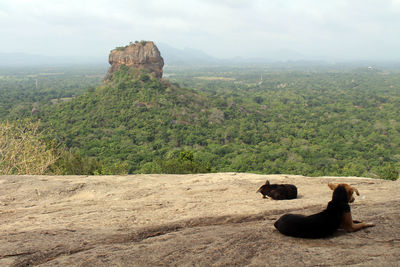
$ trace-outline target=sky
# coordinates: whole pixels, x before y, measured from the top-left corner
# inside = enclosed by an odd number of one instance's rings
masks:
[[[309,59],[348,60],[367,60],[400,61],[400,0],[334,0],[330,1],[318,0],[0,0],[0,53],[23,53],[67,57],[71,56],[108,57],[109,51],[118,46],[128,45],[131,41],[149,40],[158,43],[164,43],[179,49],[187,48],[198,49],[216,58],[267,58],[273,54],[285,53],[302,56]]]

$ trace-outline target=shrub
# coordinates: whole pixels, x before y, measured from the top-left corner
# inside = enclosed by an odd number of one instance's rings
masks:
[[[57,175],[92,175],[96,173],[101,171],[103,167],[101,162],[100,162],[94,158],[86,157],[81,156],[79,152],[75,150],[66,150],[61,152],[59,159],[55,162],[50,167],[51,172]]]
[[[123,163],[117,162],[106,164],[100,161],[93,157],[83,156],[75,149],[70,149],[62,152],[59,158],[55,163],[50,166],[50,171],[55,174],[60,175],[107,175],[116,174],[114,175],[126,174],[128,173],[127,168],[127,164]]]
[[[388,180],[393,180],[393,181],[398,179],[399,175],[399,170],[398,172],[392,164],[388,164],[380,168],[379,174],[380,178]]]
[[[175,174],[179,174],[200,173],[206,173],[211,171],[211,169],[208,165],[195,161],[194,158],[193,152],[189,151],[184,151],[179,153],[178,157],[173,158],[162,161],[158,161],[161,168],[162,173]]]
[[[40,122],[24,121],[19,121],[11,123],[7,121],[0,123],[0,175],[21,175],[25,174],[40,175],[44,174],[49,171],[49,167],[59,158],[59,154],[56,148],[55,142],[46,139],[43,131],[39,130]]]

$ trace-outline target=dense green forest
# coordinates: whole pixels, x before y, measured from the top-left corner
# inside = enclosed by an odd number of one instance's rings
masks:
[[[100,85],[99,69],[92,75],[55,75],[56,80],[46,76],[48,86],[36,88],[35,78],[27,75],[14,76],[2,75],[0,81],[0,121],[27,118],[41,121],[42,127],[52,130],[51,135],[63,151],[59,159],[49,171],[57,170],[61,173],[177,173],[233,171],[244,172],[299,174],[313,176],[329,175],[378,177],[388,179],[397,179],[400,168],[400,74],[397,70],[379,70],[372,68],[290,68],[280,69],[269,66],[226,67],[216,66],[184,68],[169,66],[164,70],[167,78],[160,81],[146,73],[124,68],[114,75],[113,81]],[[40,112],[30,114],[35,104]]]
[[[33,108],[60,101],[67,101],[78,95],[82,94],[90,88],[95,88],[100,84],[107,67],[91,66],[74,67],[41,67],[19,68],[0,68],[0,120],[9,119],[13,120],[23,118],[30,115]]]

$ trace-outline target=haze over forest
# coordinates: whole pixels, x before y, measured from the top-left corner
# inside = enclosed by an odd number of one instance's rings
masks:
[[[290,1],[231,0],[217,1],[202,0],[142,1],[106,0],[100,1],[88,0],[83,3],[77,0],[63,1],[38,0],[34,1],[20,0],[5,0],[0,3],[0,33],[5,39],[0,44],[1,65],[13,64],[13,60],[8,60],[11,53],[16,60],[18,54],[31,55],[24,57],[38,60],[37,54],[44,63],[94,63],[105,62],[109,51],[116,46],[123,45],[135,40],[153,40],[160,48],[162,54],[168,57],[168,46],[190,54],[193,50],[204,59],[235,59],[240,62],[243,58],[253,61],[321,60],[330,62],[351,61],[386,61],[395,62],[400,60],[400,0],[346,1],[333,1],[329,2],[312,0]]]

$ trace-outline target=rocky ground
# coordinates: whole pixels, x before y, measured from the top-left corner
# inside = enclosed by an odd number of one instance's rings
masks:
[[[216,174],[173,175],[87,176],[0,176],[0,266],[248,266],[339,266],[344,265],[367,266],[400,266],[400,182],[358,178],[321,177],[317,178],[287,175],[262,175],[238,173],[218,173]],[[357,187],[361,194],[351,206],[354,219],[373,223],[377,226],[352,233],[339,232],[330,238],[316,240],[287,237],[276,231],[273,224],[283,213],[290,212],[310,214],[323,210],[331,198],[332,191],[327,186],[327,182],[345,182]],[[299,199],[277,201],[263,198],[256,190],[268,179],[273,183],[292,183],[298,187]]]

